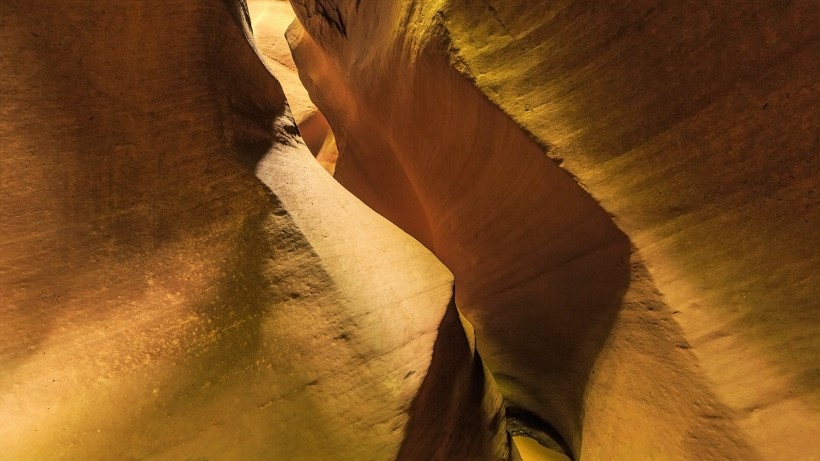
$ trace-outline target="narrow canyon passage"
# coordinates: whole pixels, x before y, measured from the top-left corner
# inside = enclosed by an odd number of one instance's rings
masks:
[[[724,2],[467,0],[133,0],[60,0],[47,4],[10,0],[0,2],[0,457],[5,460],[314,461],[812,460],[820,431],[820,193],[820,17],[811,1]]]
[[[297,75],[297,69],[290,56],[290,50],[285,39],[285,30],[297,19],[289,3],[280,1],[252,0],[248,4],[255,40],[260,52],[265,58],[273,73],[282,84],[301,134],[317,161],[333,175],[335,169],[337,152],[330,156],[326,156],[329,147],[335,150],[335,137],[324,117],[313,104]],[[420,438],[405,440],[405,451],[400,458],[409,460],[427,458],[415,446],[426,446],[425,435],[429,431],[438,431],[437,426],[431,426],[423,431],[418,432]],[[564,459],[560,453],[527,444],[521,455],[524,460]],[[447,401],[452,397],[431,386],[433,395],[417,401],[416,405],[442,405],[441,400]],[[455,356],[459,354],[459,344],[447,343],[453,350],[448,350],[443,346],[435,354]],[[461,410],[461,418],[475,418],[470,413],[478,411],[481,405],[480,397],[475,409]],[[534,431],[522,427],[516,434],[515,440],[525,440],[521,435]],[[443,368],[435,371],[443,376],[451,375],[454,371]],[[468,326],[467,331],[473,336],[472,326]],[[554,448],[563,449],[553,442]],[[488,375],[486,379],[493,380],[492,376]],[[449,386],[440,386],[445,390]]]
[[[346,48],[335,49],[331,59],[324,58],[322,48],[295,23],[288,32],[299,72],[313,100],[327,115],[341,152],[334,175],[351,192],[429,247],[455,275],[458,308],[475,329],[477,347],[506,400],[506,405],[552,426],[575,454],[583,453],[584,431],[596,432],[595,421],[585,418],[615,392],[611,383],[617,373],[641,378],[643,395],[669,395],[670,389],[688,381],[689,395],[652,402],[649,410],[659,419],[696,401],[719,409],[720,405],[700,380],[693,357],[683,347],[686,343],[638,257],[633,257],[630,242],[601,207],[524,132],[452,67],[434,40],[410,63],[381,58],[377,74],[354,67],[356,80],[341,76],[336,60],[345,60]],[[741,446],[736,427],[720,422],[701,425],[696,438],[709,438],[714,431],[723,434],[709,444]],[[613,338],[640,338],[630,348],[628,361],[606,355],[599,361],[604,345]],[[262,23],[258,31],[264,55],[281,57],[281,42],[265,38],[266,26]],[[666,364],[645,378],[645,368],[654,356],[663,356]],[[524,433],[537,434],[546,442],[544,433],[517,420]],[[595,436],[591,452],[606,451],[603,437]],[[264,3],[256,8],[284,8],[281,3]],[[379,30],[368,30],[368,41],[378,36]],[[680,420],[695,419],[697,415],[682,413]],[[640,319],[648,309],[651,319]]]
[[[690,340],[699,340],[681,295],[681,281],[669,281],[666,262],[634,222],[642,209],[630,214],[624,198],[613,195],[640,175],[599,179],[598,166],[586,158],[609,152],[603,133],[582,125],[573,132],[567,126],[583,116],[548,99],[551,92],[575,85],[556,76],[554,87],[541,87],[535,71],[546,50],[534,40],[551,35],[538,20],[561,22],[568,13],[578,23],[598,20],[596,8],[577,2],[563,12],[559,5],[538,15],[516,15],[516,8],[477,2],[409,5],[350,2],[293,1],[299,21],[286,32],[302,82],[334,131],[339,155],[333,175],[359,198],[430,248],[456,276],[457,306],[476,329],[478,349],[495,378],[509,406],[530,412],[555,427],[580,457],[592,459],[632,457],[645,452],[654,459],[723,458],[757,459],[774,455],[764,427],[746,417],[731,394],[744,384],[732,383],[710,366],[711,344],[695,351]],[[570,73],[573,52],[599,54],[615,73],[623,70],[607,61],[609,47],[589,48],[615,24],[589,34],[555,31]],[[771,392],[779,393],[790,413],[816,427],[816,412],[801,390],[797,401],[772,377]],[[613,5],[610,13],[627,28],[643,14],[658,24],[675,18],[676,10],[619,10]],[[538,112],[552,123],[540,126],[525,98],[506,90],[508,81],[517,82],[519,95],[534,87]],[[607,67],[600,74],[575,73],[581,85],[589,81],[589,95],[599,96]],[[615,134],[626,139],[630,130],[654,130],[652,114],[648,114]],[[622,211],[617,217],[641,242],[632,241],[613,221],[614,216],[600,205],[597,196]],[[649,418],[654,426],[630,446],[618,442]],[[772,24],[799,16],[800,5],[765,19]],[[722,7],[714,15],[736,28],[746,24]],[[807,144],[797,140],[791,154],[799,166]],[[567,166],[595,186],[593,198]],[[749,366],[768,371],[772,366],[747,355]],[[518,59],[519,68],[505,69],[504,52]],[[637,27],[622,39],[632,46],[643,29]],[[734,32],[713,40],[727,46],[737,37]],[[670,288],[663,293],[654,279],[660,275]],[[591,134],[568,146],[574,133]],[[790,434],[797,440],[810,432],[801,429]],[[795,300],[808,313],[803,292]],[[698,85],[687,73],[683,85]],[[625,85],[624,98],[635,90]],[[618,35],[607,38],[620,45]]]
[[[477,330],[478,348],[503,391],[508,405],[534,412],[549,422],[572,420],[580,413],[580,396],[597,353],[607,335],[629,279],[629,243],[604,212],[505,117],[464,84],[461,94],[432,95],[432,99],[444,105],[426,117],[428,124],[415,123],[413,135],[429,138],[430,144],[419,149],[447,153],[448,163],[428,166],[429,177],[449,176],[448,190],[438,197],[425,197],[423,204],[438,203],[439,211],[424,210],[423,223],[405,224],[405,228],[435,252],[456,275],[457,306]],[[284,73],[295,71],[281,51],[289,5],[278,2],[257,1],[248,3],[258,45],[288,94],[296,95],[291,105],[295,114],[316,110],[299,95],[302,86]],[[398,186],[394,178],[411,176],[406,170],[376,169],[383,158],[392,156],[387,150],[373,152],[367,164],[357,169],[355,153],[347,154],[340,159],[336,178],[374,209],[388,215],[406,218],[414,213],[378,201],[379,197],[416,195],[414,191],[400,190],[391,195],[389,188]],[[482,146],[483,163],[457,176],[451,173],[462,160],[454,154],[463,149],[458,140],[473,139],[471,146]],[[337,126],[337,133],[366,129],[368,145],[388,146],[380,137],[386,128],[375,123],[368,126]],[[508,162],[507,148],[529,151],[532,162],[524,164]],[[538,381],[542,387],[534,397],[525,380]],[[489,120],[466,120],[464,114],[490,114]],[[299,130],[313,132],[312,118],[305,117]],[[544,379],[541,373],[560,374],[560,381]],[[501,224],[508,222],[522,223],[512,231]],[[470,199],[454,204],[455,193]],[[522,427],[518,434],[542,432]],[[500,210],[499,216],[486,216],[489,209]],[[493,128],[477,136],[479,126]],[[463,131],[458,132],[448,118],[455,120]],[[366,182],[373,177],[381,178],[378,184]],[[350,145],[342,144],[341,149],[350,153]],[[450,91],[447,83],[442,85],[444,93]],[[418,110],[426,113],[429,108],[421,106]]]

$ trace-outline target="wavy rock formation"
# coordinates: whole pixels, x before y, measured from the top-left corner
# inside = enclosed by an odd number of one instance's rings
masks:
[[[249,0],[248,8],[252,23],[255,42],[265,61],[280,83],[303,140],[319,163],[330,173],[334,174],[338,153],[334,136],[326,120],[310,99],[299,78],[296,67],[291,55],[289,46],[285,39],[285,30],[295,19],[295,15],[289,3],[285,0]]]
[[[291,0],[299,21],[287,31],[302,82],[334,131],[340,154],[334,176],[359,198],[430,248],[455,275],[457,307],[475,328],[478,348],[525,433],[553,427],[579,459],[803,459],[820,450],[814,435],[820,431],[820,253],[817,183],[820,172],[820,85],[820,19],[812,2],[696,3],[490,0],[393,2],[338,0]]]
[[[13,0],[0,3],[0,410],[0,458],[12,460],[100,459],[321,460],[507,459],[511,457],[500,400],[453,305],[451,274],[422,246],[346,192],[313,159],[298,135],[281,89],[254,49],[243,2],[221,0],[112,2],[95,0],[37,3]]]

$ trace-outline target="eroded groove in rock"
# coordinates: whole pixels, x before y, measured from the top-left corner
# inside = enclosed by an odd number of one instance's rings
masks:
[[[498,406],[474,407],[456,398],[457,409],[440,421],[409,408],[421,392],[436,398],[477,382],[472,354],[447,357],[447,366],[464,370],[457,378],[445,379],[429,371],[438,342],[445,341],[454,348],[470,346],[460,325],[452,321],[452,275],[415,241],[361,204],[320,168],[297,135],[280,86],[254,51],[242,2],[217,0],[120,2],[86,0],[43,4],[20,1],[0,2],[0,140],[0,371],[0,452],[4,459],[212,459],[377,460],[397,458],[405,439],[415,437],[407,423],[463,433],[448,440],[456,446],[477,447],[464,456],[477,459],[507,458],[503,418]],[[491,387],[484,387],[483,399],[501,401]],[[456,417],[459,411],[470,411],[470,419]]]
[[[509,456],[502,401],[491,379],[486,378],[484,366],[467,340],[454,301],[442,322],[442,331],[435,345],[428,375],[411,407],[408,434],[396,459],[400,461],[473,459],[480,457],[487,459],[505,459]],[[475,437],[472,433],[476,428],[462,425],[465,420],[485,420],[488,426],[480,429],[494,435],[493,438]],[[486,421],[485,414],[495,415],[492,419]],[[430,424],[431,420],[445,423],[437,425]],[[441,431],[442,426],[452,430]]]
[[[359,2],[334,1],[347,26],[344,38],[313,17],[314,2],[300,1],[299,20],[287,33],[301,79],[335,132],[340,154],[335,175],[351,192],[429,247],[455,273],[459,307],[476,328],[480,352],[508,400],[554,425],[581,459],[799,459],[819,423],[813,381],[818,361],[816,257],[799,253],[818,246],[816,200],[811,191],[817,185],[817,84],[808,76],[815,74],[818,34],[807,2],[795,2],[779,10],[774,4],[702,6],[576,2],[547,3],[466,1]],[[774,312],[785,304],[793,319],[780,320]],[[571,176],[547,155],[562,161]]]

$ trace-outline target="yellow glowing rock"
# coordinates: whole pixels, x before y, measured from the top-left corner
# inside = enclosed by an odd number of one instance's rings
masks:
[[[523,461],[569,461],[569,458],[565,455],[543,447],[534,440],[526,437],[513,437],[513,440],[520,455]]]

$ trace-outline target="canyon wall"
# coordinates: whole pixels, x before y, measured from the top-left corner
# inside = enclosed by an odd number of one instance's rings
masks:
[[[425,244],[455,274],[456,306],[474,327],[479,351],[501,389],[511,414],[519,414],[525,431],[551,426],[580,459],[804,459],[819,448],[814,436],[820,429],[820,328],[817,187],[820,170],[820,85],[820,19],[812,2],[727,2],[709,5],[693,2],[545,2],[480,0],[392,2],[349,0],[290,0],[299,19],[287,32],[302,82],[334,131],[339,156],[334,176],[360,199]]]
[[[0,458],[12,460],[88,459],[253,460],[511,459],[501,399],[487,375],[452,301],[452,275],[423,247],[344,190],[316,163],[300,137],[280,86],[258,54],[250,34],[247,9],[241,1],[118,1],[90,0],[40,3],[12,0],[0,4],[0,366]]]

